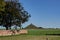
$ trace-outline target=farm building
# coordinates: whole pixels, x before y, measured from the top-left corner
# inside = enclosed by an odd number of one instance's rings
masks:
[[[37,29],[38,27],[34,25],[32,23],[26,27],[24,28],[27,29]]]
[[[31,24],[24,28],[27,29],[41,29],[43,27],[38,27],[31,23]]]

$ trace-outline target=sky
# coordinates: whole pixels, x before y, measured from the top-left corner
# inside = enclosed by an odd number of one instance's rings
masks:
[[[31,14],[31,18],[28,19],[30,20],[22,25],[24,27],[25,27],[30,24],[32,23],[33,24],[39,27],[50,28],[60,28],[60,0],[20,0],[20,2],[26,11],[30,14]]]

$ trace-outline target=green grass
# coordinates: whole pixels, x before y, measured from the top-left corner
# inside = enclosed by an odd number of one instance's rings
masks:
[[[29,31],[28,29],[28,34],[24,35],[18,35],[6,36],[0,36],[0,40],[46,40],[48,37],[48,40],[60,40],[60,36],[54,35],[45,35],[48,34],[60,34],[60,29],[30,29]]]
[[[13,36],[5,36],[7,37],[3,36],[5,37],[0,37],[0,40],[46,40],[48,38],[50,40],[60,40],[60,36],[41,36],[37,35],[39,36],[33,35],[17,35]]]
[[[36,30],[31,29],[33,30],[28,30],[28,35],[41,35],[52,34],[60,34],[60,29],[37,29],[39,30],[35,29]]]

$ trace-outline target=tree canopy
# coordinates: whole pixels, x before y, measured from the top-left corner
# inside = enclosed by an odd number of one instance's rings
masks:
[[[0,8],[1,10],[0,10],[0,27],[2,25],[2,26],[6,27],[6,30],[11,29],[11,27],[12,25],[17,25],[18,26],[21,27],[21,24],[22,24],[28,21],[29,18],[30,17],[30,14],[28,14],[28,12],[24,10],[24,7],[22,7],[21,3],[20,3],[15,0],[16,2],[13,1],[1,1],[2,2],[2,4],[0,3]],[[1,6],[3,6],[1,7]],[[2,8],[3,7],[3,8]],[[3,10],[3,11],[2,11]]]

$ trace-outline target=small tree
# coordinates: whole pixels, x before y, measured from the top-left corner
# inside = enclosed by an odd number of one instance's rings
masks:
[[[21,27],[21,23],[22,24],[28,21],[28,20],[30,16],[27,11],[25,11],[21,4],[22,3],[20,3],[16,0],[13,0],[9,1],[4,1],[6,5],[3,7],[5,8],[3,12],[2,10],[1,14],[0,12],[1,16],[2,20],[1,18],[2,21],[0,21],[0,24],[4,26],[5,28],[6,26],[6,30],[11,29],[12,24],[13,25],[16,25],[20,27]]]

